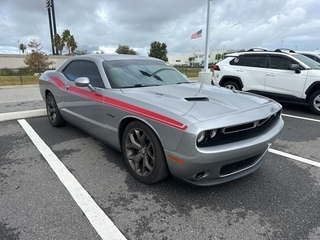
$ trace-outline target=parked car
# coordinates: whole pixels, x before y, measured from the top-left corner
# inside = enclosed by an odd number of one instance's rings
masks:
[[[55,70],[47,71],[40,77],[40,92],[45,102],[49,121],[55,127],[63,126],[68,122],[123,153],[125,163],[132,176],[143,183],[152,184],[165,178],[170,174],[186,182],[197,185],[213,185],[233,180],[253,172],[259,168],[264,161],[269,147],[277,138],[284,125],[281,115],[281,105],[273,100],[263,97],[190,81],[178,71],[161,60],[147,57],[124,55],[84,55],[70,58]]]
[[[225,59],[213,66],[214,74],[212,84],[228,88],[245,91],[267,96],[274,99],[295,102],[308,103],[311,110],[314,114],[320,114],[320,65],[315,61],[303,55],[296,53],[291,50],[285,52],[278,49],[275,51],[250,51],[234,53],[227,55]]]
[[[320,55],[318,53],[310,51],[298,51],[296,52],[310,58],[315,61],[319,63],[320,65]]]

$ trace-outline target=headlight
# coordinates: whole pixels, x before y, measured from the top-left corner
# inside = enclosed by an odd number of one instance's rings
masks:
[[[209,136],[210,138],[214,138],[215,137],[217,133],[217,129],[213,129],[209,131]]]
[[[207,132],[204,131],[200,132],[200,133],[197,138],[197,142],[200,143],[204,141],[206,137],[206,133]]]
[[[212,130],[208,130],[200,132],[197,138],[197,143],[202,144],[206,142],[206,141],[210,139],[215,139],[213,138],[217,137],[218,131],[218,129],[210,129]]]

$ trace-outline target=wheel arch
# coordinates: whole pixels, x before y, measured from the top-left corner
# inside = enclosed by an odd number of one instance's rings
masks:
[[[239,87],[240,85],[241,90],[244,86],[241,79],[239,77],[227,75],[225,76],[223,76],[219,83],[220,87],[221,86],[227,82],[229,81],[233,81],[237,83],[238,83]]]
[[[318,90],[320,90],[320,81],[315,81],[317,82],[312,83],[305,92],[306,96],[306,101],[309,102],[309,100],[313,93],[317,91]]]
[[[122,143],[124,132],[126,128],[130,123],[134,121],[138,121],[145,124],[147,126],[153,131],[159,140],[160,143],[163,149],[163,145],[160,137],[158,133],[152,125],[147,121],[145,119],[134,116],[127,116],[120,121],[118,129],[118,133],[119,145],[122,153]]]

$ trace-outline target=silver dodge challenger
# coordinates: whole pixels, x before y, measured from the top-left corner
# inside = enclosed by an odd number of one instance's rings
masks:
[[[188,183],[201,186],[214,185],[233,180],[252,173],[260,167],[264,161],[269,147],[278,137],[284,125],[281,115],[281,105],[271,99],[260,96],[190,81],[181,73],[161,60],[148,57],[125,55],[95,55],[72,56],[55,70],[47,71],[40,76],[40,92],[46,104],[48,118],[52,126],[59,127],[69,123],[75,126],[123,153],[125,163],[130,174],[139,181],[146,184],[152,184],[160,181],[171,175]]]

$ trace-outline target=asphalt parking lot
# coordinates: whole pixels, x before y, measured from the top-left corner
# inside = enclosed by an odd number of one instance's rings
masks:
[[[320,116],[311,114],[307,106],[282,103],[285,126],[279,139],[272,145],[266,161],[259,170],[250,175],[232,182],[211,187],[200,187],[190,186],[171,178],[154,185],[148,186],[135,181],[127,172],[121,154],[70,125],[62,128],[52,128],[46,117],[38,117],[19,120],[9,120],[0,122],[0,239],[184,239],[320,239],[320,210],[319,206],[320,192]],[[39,97],[32,95],[32,102],[36,102],[39,109],[43,106]]]

